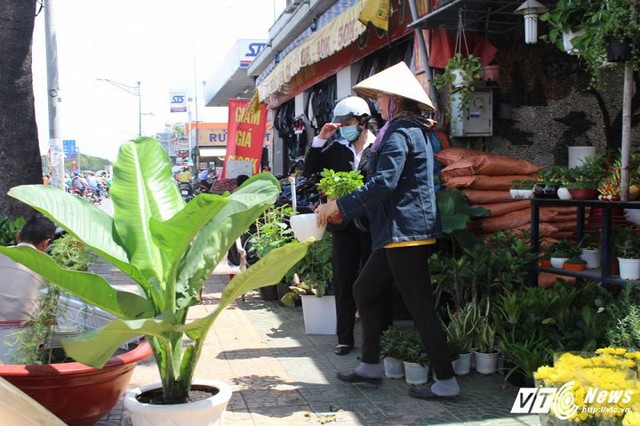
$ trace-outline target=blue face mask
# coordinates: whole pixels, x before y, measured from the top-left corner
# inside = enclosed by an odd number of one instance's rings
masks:
[[[356,125],[351,125],[353,126],[344,126],[339,128],[341,136],[348,141],[352,142],[356,140],[359,136],[359,132]]]

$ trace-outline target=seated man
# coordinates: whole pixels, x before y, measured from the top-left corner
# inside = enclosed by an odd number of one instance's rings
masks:
[[[37,306],[40,288],[44,282],[42,278],[24,266],[0,254],[0,321],[27,321]],[[21,230],[17,232],[18,246],[30,246],[44,252],[54,236],[57,227],[50,220],[41,215],[35,215],[27,220]]]

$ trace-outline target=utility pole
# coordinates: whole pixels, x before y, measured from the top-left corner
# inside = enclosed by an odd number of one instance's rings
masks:
[[[116,87],[130,94],[138,97],[138,137],[141,137],[142,133],[141,131],[142,127],[142,123],[141,92],[141,83],[142,82],[138,81],[136,86],[132,86],[112,80],[104,78],[97,78],[98,81],[103,81]]]
[[[51,177],[51,182],[53,186],[64,189],[64,154],[61,145],[59,103],[61,103],[61,98],[58,75],[56,31],[54,9],[55,0],[47,0],[43,2],[45,15],[45,33],[47,68],[48,112],[49,124],[49,148],[51,157],[50,161]]]

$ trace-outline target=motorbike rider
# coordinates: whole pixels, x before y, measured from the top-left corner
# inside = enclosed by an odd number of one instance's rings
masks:
[[[371,112],[368,103],[358,96],[350,96],[335,104],[332,122],[326,123],[314,139],[305,157],[304,176],[310,176],[325,169],[332,169],[336,172],[358,170],[366,178],[365,172],[371,146],[376,137],[370,129]],[[337,329],[338,343],[334,350],[337,355],[346,355],[354,348],[354,334],[356,306],[352,291],[353,284],[371,251],[371,240],[369,231],[359,223],[350,222],[342,225],[329,224],[327,228],[332,234],[332,265],[334,277],[334,287],[337,317]],[[390,292],[388,299],[389,303],[388,309],[380,314],[389,326],[393,320],[392,305],[392,297]],[[338,140],[331,140],[336,132],[341,136]]]
[[[101,196],[101,190],[99,187],[99,182],[97,178],[96,177],[94,172],[89,172],[88,175],[87,180],[86,178],[87,182],[88,189],[94,192],[97,196],[99,199]]]
[[[73,172],[73,176],[71,182],[71,188],[76,191],[82,196],[86,196],[87,191],[88,187],[88,183],[84,177],[83,177],[77,170]]]

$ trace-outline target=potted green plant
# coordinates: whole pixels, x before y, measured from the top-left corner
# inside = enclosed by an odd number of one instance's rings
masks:
[[[619,227],[614,229],[613,243],[614,255],[618,258],[620,277],[623,279],[635,280],[640,279],[640,235],[636,233],[633,228],[625,227]]]
[[[558,198],[558,188],[562,186],[568,180],[569,170],[566,166],[553,165],[543,169],[538,172],[538,182],[534,187],[534,196],[537,198]]]
[[[569,258],[563,263],[563,269],[568,270],[577,271],[581,271],[585,270],[587,266],[587,262],[585,260],[578,256],[574,256]]]
[[[441,89],[445,88],[449,91],[451,98],[447,106],[447,112],[452,115],[452,119],[457,119],[469,105],[471,100],[471,95],[475,90],[481,79],[482,71],[482,65],[478,57],[471,55],[465,56],[460,53],[456,53],[448,61],[442,73],[434,80],[434,84],[437,89]],[[453,104],[457,105],[456,112],[453,111]]]
[[[454,370],[457,375],[465,375],[470,372],[471,364],[472,348],[476,331],[476,327],[478,322],[479,312],[477,303],[473,301],[461,308],[454,314],[448,306],[447,310],[449,322],[445,329],[448,345],[454,359],[453,364]]]
[[[587,269],[596,269],[601,266],[600,233],[591,232],[587,232],[584,236],[580,242],[580,256],[586,263]]]
[[[567,239],[562,238],[551,244],[547,249],[547,253],[549,254],[552,267],[561,269],[565,261],[569,258],[575,257],[580,255],[580,250],[577,244]]]
[[[552,359],[552,353],[549,340],[542,335],[542,331],[537,331],[530,335],[517,337],[506,335],[501,337],[500,344],[500,349],[504,356],[505,368],[503,372],[505,381],[509,381],[513,385],[519,387],[534,387],[533,373],[542,365],[549,364]]]
[[[570,168],[568,173],[566,185],[573,199],[595,199],[598,193],[597,190],[604,175],[605,161],[603,155],[594,155],[586,158],[576,167]]]
[[[559,0],[549,12],[541,15],[540,19],[549,23],[552,27],[546,38],[549,42],[554,43],[567,52],[573,54],[579,54],[581,60],[586,66],[591,75],[590,87],[598,87],[603,70],[617,62],[623,62],[630,61],[634,69],[638,69],[640,62],[640,24],[638,18],[638,7],[637,2],[630,0],[605,0],[601,1],[579,0]],[[624,49],[615,52],[614,47]]]
[[[428,357],[424,348],[420,337],[417,331],[413,330],[406,333],[403,341],[399,343],[405,374],[405,381],[411,385],[420,385],[426,383],[428,380],[429,367],[428,362]]]
[[[582,26],[586,17],[590,16],[594,10],[590,0],[558,0],[554,7],[548,11],[540,15],[540,20],[549,24],[551,28],[546,35],[540,38],[555,45],[561,50],[571,54],[579,54],[579,49],[574,46],[573,39],[582,35]]]
[[[335,296],[331,292],[333,277],[333,271],[331,262],[332,250],[332,243],[331,236],[327,235],[321,240],[310,246],[304,258],[299,261],[293,269],[295,273],[292,278],[293,283],[289,287],[290,291],[281,298],[281,303],[286,306],[294,306],[297,299],[301,299],[306,334],[335,334],[337,323]]]
[[[529,199],[533,197],[533,188],[537,181],[530,179],[518,179],[512,181],[510,189],[510,194],[511,198],[516,199]]]
[[[230,195],[199,194],[189,203],[184,202],[172,177],[170,159],[156,140],[144,137],[122,144],[116,161],[110,195],[114,206],[113,217],[98,208],[56,188],[42,185],[26,185],[13,188],[8,193],[39,211],[77,238],[98,255],[131,277],[139,286],[140,294],[115,289],[100,275],[62,269],[43,253],[28,247],[0,248],[0,252],[21,263],[73,295],[114,315],[118,319],[84,336],[63,342],[66,353],[75,359],[93,367],[101,368],[120,344],[142,334],[150,341],[162,383],[139,388],[126,395],[125,404],[135,422],[154,424],[208,424],[223,412],[231,394],[229,386],[219,381],[199,382],[193,376],[207,332],[225,307],[245,292],[275,283],[305,255],[308,243],[292,243],[276,249],[229,282],[216,309],[203,318],[187,323],[188,308],[197,304],[199,290],[231,245],[276,199],[280,191],[279,182],[269,174],[256,175]],[[213,395],[205,401],[189,403],[189,392],[199,390]],[[155,401],[172,405],[170,410],[154,410],[156,404],[149,399],[149,394],[155,395]],[[204,410],[204,420],[193,413],[186,414],[192,406],[202,413],[203,405],[211,408],[212,412]]]
[[[321,178],[317,185],[318,190],[325,194],[328,199],[337,199],[347,195],[358,189],[364,184],[362,174],[358,171],[343,171],[337,172],[331,169],[324,169],[321,173]]]
[[[288,224],[288,220],[294,213],[292,208],[286,205],[269,208],[261,215],[255,223],[254,231],[248,239],[248,249],[251,259],[259,259],[264,257],[272,250],[283,246],[294,241],[293,233]],[[271,286],[261,287],[259,291],[263,300],[279,300],[288,290],[288,285],[286,282],[290,275],[277,285]]]
[[[405,374],[402,358],[403,354],[401,349],[402,345],[406,338],[406,331],[398,327],[392,326],[383,331],[380,341],[381,356],[382,356],[385,369],[385,376],[391,378],[403,378]]]
[[[477,327],[476,338],[476,348],[474,352],[477,372],[483,374],[492,374],[496,372],[497,366],[497,358],[498,352],[496,348],[496,329],[488,317],[484,316],[480,320]]]
[[[85,365],[70,358],[60,349],[60,341],[63,336],[75,335],[90,329],[96,318],[90,310],[80,318],[74,317],[69,306],[70,297],[53,284],[48,283],[41,289],[37,307],[29,320],[22,323],[0,322],[0,332],[3,342],[0,346],[0,376],[70,425],[93,424],[116,405],[127,386],[137,362],[151,356],[151,349],[147,341],[129,343],[107,362],[106,366],[99,370]],[[54,240],[47,251],[54,262],[61,267],[78,271],[87,271],[92,256],[82,245],[69,234]],[[24,221],[20,217],[11,227],[17,230],[22,228]],[[59,398],[62,392],[66,398]]]

